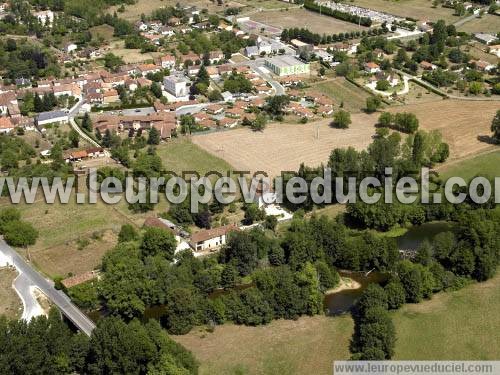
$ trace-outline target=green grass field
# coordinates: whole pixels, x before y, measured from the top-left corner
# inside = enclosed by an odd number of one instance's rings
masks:
[[[227,162],[222,159],[212,155],[191,142],[191,141],[185,138],[180,138],[161,145],[157,149],[158,154],[162,159],[164,167],[168,170],[179,174],[186,171],[196,171],[201,174],[206,174],[207,172],[214,171],[224,173],[233,169]]]
[[[395,359],[403,359],[422,360],[426,359],[445,360],[491,360],[500,358],[500,346],[498,333],[500,329],[500,274],[488,282],[473,285],[456,292],[437,294],[432,300],[416,305],[407,305],[393,315],[393,319],[397,332],[397,339]]]
[[[465,179],[470,179],[478,175],[493,177],[500,177],[500,148],[499,150],[485,154],[463,161],[458,164],[454,164],[443,168],[440,173],[443,178],[448,178],[454,176],[462,177]]]
[[[194,330],[186,336],[173,336],[173,338],[191,350],[201,362],[200,375],[208,375],[261,374],[265,375],[286,374],[331,374],[332,360],[337,359],[348,359],[350,355],[348,347],[353,328],[353,321],[349,315],[331,319],[325,316],[303,317],[295,321],[291,320],[277,320],[266,326],[254,327],[239,326],[228,324],[216,328],[214,334],[199,330]]]
[[[312,91],[319,91],[324,94],[329,96],[335,100],[337,105],[344,104],[344,108],[352,113],[361,112],[366,105],[366,100],[370,95],[366,92],[343,78],[339,78],[334,80],[316,85],[312,87]]]
[[[489,14],[485,14],[480,18],[475,18],[463,24],[458,27],[458,31],[470,33],[479,32],[486,32],[500,30],[500,17],[493,15]]]

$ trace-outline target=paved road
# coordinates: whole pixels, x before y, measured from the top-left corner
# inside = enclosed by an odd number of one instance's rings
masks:
[[[18,277],[14,281],[13,286],[15,290],[19,296],[23,304],[23,313],[21,319],[29,321],[33,318],[44,314],[44,312],[40,305],[32,293],[34,286],[29,278],[24,273],[20,273]]]
[[[496,96],[488,97],[484,97],[462,96],[458,96],[452,95],[435,86],[419,77],[415,76],[408,75],[408,74],[402,71],[397,69],[392,69],[404,77],[408,77],[409,79],[417,82],[424,86],[439,92],[444,96],[451,99],[461,100],[468,101],[500,101],[500,97]]]
[[[478,17],[476,14],[472,14],[453,23],[454,26],[457,27],[458,27],[471,20]]]
[[[84,132],[78,125],[75,120],[75,118],[78,114],[81,107],[84,103],[85,102],[84,100],[80,100],[72,109],[68,114],[69,118],[69,123],[72,128],[79,134],[79,136],[91,144],[97,147],[103,147]]]
[[[62,312],[70,321],[84,333],[89,336],[95,327],[94,323],[80,310],[72,303],[67,295],[61,291],[56,290],[51,282],[46,279],[29,265],[16,251],[6,244],[4,240],[0,238],[0,251],[6,258],[10,259],[22,277],[18,282],[17,278],[16,281],[23,292],[23,297],[26,293],[26,287],[35,286],[43,292]],[[32,302],[23,300],[23,303],[31,303]],[[30,304],[27,309],[32,308]]]

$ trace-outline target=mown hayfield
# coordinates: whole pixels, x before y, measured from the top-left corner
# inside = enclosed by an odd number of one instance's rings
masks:
[[[119,17],[132,22],[140,20],[141,14],[150,15],[154,10],[169,6],[175,7],[179,1],[175,0],[137,0],[133,5],[125,5],[125,12],[118,12]],[[244,6],[234,2],[229,3],[225,1],[225,6],[218,6],[217,2],[213,2],[209,0],[193,0],[186,3],[181,2],[182,5],[196,6],[200,9],[208,9],[210,13],[223,12],[226,6]],[[120,6],[114,6],[109,8],[108,12],[112,14],[120,8]]]
[[[12,288],[12,284],[15,279],[18,275],[17,271],[15,269],[4,267],[6,268],[0,268],[0,316],[4,315],[8,318],[13,319],[18,319],[21,315],[23,306],[21,301],[16,291]]]
[[[301,163],[311,166],[318,166],[326,162],[333,148],[346,148],[351,146],[359,150],[365,149],[371,142],[375,131],[374,123],[377,117],[364,114],[354,114],[349,130],[335,129],[329,126],[332,120],[327,118],[305,124],[275,123],[268,125],[263,132],[254,132],[246,128],[195,136],[193,136],[193,142],[214,155],[221,157],[238,170],[254,172],[263,170],[272,176],[280,175],[282,171],[297,171]]]
[[[129,223],[134,224],[138,227],[142,225],[146,214],[134,215],[129,211],[125,202],[118,205],[109,205],[102,202],[95,204],[77,204],[73,199],[67,204],[56,203],[48,205],[41,197],[33,204],[20,204],[15,206],[21,211],[22,219],[31,223],[39,231],[39,237],[35,245],[20,251],[31,260],[39,270],[52,277],[58,275],[64,276],[70,273],[77,274],[94,269],[99,266],[102,256],[116,244],[116,236],[122,224]],[[11,206],[10,202],[3,197],[0,201],[0,208]]]
[[[126,64],[130,64],[150,61],[151,62],[163,54],[160,52],[155,52],[141,53],[141,50],[137,49],[125,49],[123,40],[118,40],[111,43],[108,51],[113,53],[115,55],[121,57]]]
[[[457,159],[466,159],[495,147],[486,141],[491,134],[490,128],[492,120],[496,112],[500,107],[499,101],[474,101],[452,100],[442,100],[440,101],[394,107],[389,109],[390,112],[410,112],[415,114],[419,120],[420,124],[420,128],[427,131],[437,129],[441,131],[443,138],[450,146],[450,161]]]

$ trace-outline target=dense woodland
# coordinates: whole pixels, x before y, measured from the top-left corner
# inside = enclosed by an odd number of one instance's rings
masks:
[[[175,342],[153,320],[143,324],[136,320],[126,323],[114,317],[102,319],[98,324],[90,339],[81,333],[75,333],[63,322],[57,310],[52,310],[48,318],[40,317],[33,319],[30,323],[20,320],[7,321],[4,317],[0,317],[0,344],[2,348],[0,359],[0,373],[5,374],[67,374],[71,373],[86,374],[146,374],[150,375],[171,374],[198,374],[198,364],[191,353]]]

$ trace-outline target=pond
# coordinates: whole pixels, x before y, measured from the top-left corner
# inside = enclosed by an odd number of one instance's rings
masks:
[[[402,250],[415,250],[426,240],[431,242],[437,234],[448,231],[453,231],[454,227],[454,224],[449,222],[430,222],[418,226],[414,226],[409,229],[405,234],[397,238],[398,247]]]
[[[367,287],[372,283],[383,283],[388,279],[388,275],[380,272],[371,272],[366,276],[366,272],[362,272],[340,271],[339,273],[341,277],[351,279],[356,286],[356,289],[344,289],[336,292],[325,294],[324,305],[326,315],[341,315],[349,312],[356,301]]]

